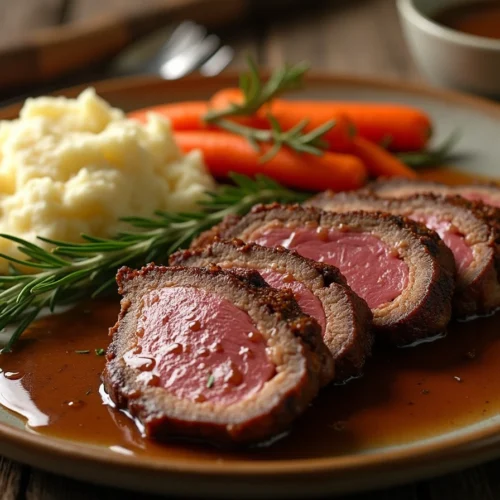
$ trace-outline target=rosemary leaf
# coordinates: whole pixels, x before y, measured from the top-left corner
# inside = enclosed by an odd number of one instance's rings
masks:
[[[459,131],[455,131],[437,147],[435,149],[415,152],[399,153],[397,156],[402,162],[413,168],[418,168],[442,165],[449,159],[450,153],[458,141],[461,135]]]
[[[4,255],[7,260],[21,267],[10,267],[7,275],[0,277],[0,330],[12,326],[13,330],[2,353],[10,352],[18,339],[43,308],[48,307],[53,312],[56,306],[70,304],[84,298],[94,297],[108,292],[115,287],[115,275],[117,268],[123,265],[141,266],[153,259],[166,261],[170,253],[186,245],[201,232],[218,223],[226,216],[244,214],[255,204],[274,202],[290,203],[304,201],[308,195],[285,188],[273,180],[261,175],[251,178],[237,174],[230,174],[234,185],[221,186],[219,190],[208,194],[206,199],[200,203],[200,210],[192,214],[161,212],[150,218],[126,218],[131,229],[110,239],[84,235],[84,242],[75,243],[39,238],[43,242],[52,246],[49,250],[35,244],[10,235],[0,235],[2,237],[17,242],[20,250],[28,256],[27,261]],[[33,273],[33,269],[40,269],[39,273]],[[153,228],[144,230],[144,225]]]
[[[34,309],[32,312],[24,317],[17,326],[17,327],[12,334],[8,342],[4,348],[0,352],[2,354],[8,353],[12,352],[12,348],[15,343],[26,329],[35,319],[39,312],[39,309]]]
[[[272,114],[266,114],[272,129],[268,130],[250,127],[227,119],[228,117],[245,116],[251,116],[282,93],[302,87],[303,77],[309,66],[303,63],[291,66],[286,65],[274,71],[266,82],[262,81],[255,63],[252,59],[248,58],[249,73],[240,76],[239,85],[244,101],[240,103],[231,103],[224,109],[218,110],[212,109],[204,117],[205,121],[227,131],[244,137],[256,151],[260,151],[261,145],[266,144],[272,146],[260,159],[260,164],[269,161],[285,146],[297,152],[321,155],[328,146],[322,137],[336,124],[333,120],[326,123],[309,132],[303,133],[308,121],[304,120],[287,131],[283,131],[278,122]]]
[[[239,84],[244,98],[242,103],[232,103],[228,108],[221,110],[210,110],[204,117],[205,121],[209,123],[214,123],[223,118],[231,116],[254,115],[260,108],[285,92],[303,87],[303,78],[309,67],[308,64],[303,62],[292,66],[286,65],[274,71],[266,83],[262,82],[259,72],[254,60],[248,56],[247,61],[249,68],[249,72],[240,77]]]

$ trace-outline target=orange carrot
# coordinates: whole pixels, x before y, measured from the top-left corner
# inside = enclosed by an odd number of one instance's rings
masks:
[[[209,106],[207,102],[203,101],[188,101],[155,106],[136,110],[128,113],[128,117],[142,122],[146,121],[148,113],[157,113],[170,119],[173,131],[198,130],[209,128],[215,128],[204,123],[204,117],[209,110]],[[231,117],[230,119],[236,121],[241,124],[258,128],[265,128],[268,121],[258,117],[241,117]]]
[[[432,125],[429,117],[422,111],[413,107],[399,104],[360,102],[322,101],[290,101],[277,99],[273,101],[268,110],[278,117],[278,121],[284,121],[286,117],[290,116],[290,123],[297,120],[301,117],[310,119],[310,127],[316,127],[327,121],[340,115],[344,115],[353,123],[358,135],[378,144],[387,142],[389,150],[398,151],[417,151],[425,148],[432,131]],[[211,105],[218,109],[226,107],[229,102],[241,102],[241,92],[237,89],[226,89],[216,93],[211,100]]]
[[[227,108],[232,104],[241,104],[243,100],[243,94],[239,88],[226,88],[216,92],[211,98],[210,103],[211,107],[218,110]]]
[[[377,144],[387,143],[390,150],[395,151],[415,151],[424,149],[431,135],[431,123],[429,117],[419,109],[401,105],[384,103],[334,102],[301,101],[293,104],[296,113],[302,113],[313,116],[315,120],[323,120],[328,116],[335,114],[344,113],[353,124],[358,135]],[[280,100],[275,103],[272,109],[273,113],[280,113],[281,109],[286,110],[292,103]]]
[[[381,176],[388,177],[403,177],[412,179],[417,177],[416,172],[404,164],[397,158],[378,145],[367,140],[361,137],[355,137],[353,140],[354,153],[365,164],[369,174],[373,177],[377,177]]]
[[[142,122],[146,121],[148,112],[157,113],[170,119],[173,130],[198,130],[205,127],[202,118],[208,111],[208,103],[204,101],[189,101],[184,102],[168,104],[141,109],[128,113],[128,117]]]
[[[261,152],[255,150],[244,137],[220,131],[190,131],[175,133],[175,138],[180,149],[186,153],[194,149],[201,149],[206,165],[212,174],[218,178],[225,178],[231,171],[250,176],[260,173],[266,175],[287,186],[307,190],[319,190],[330,189],[338,191],[343,190],[357,189],[364,185],[367,173],[364,165],[358,158],[348,155],[327,152],[318,157],[310,154],[300,154],[285,148],[281,148],[274,158],[264,163],[259,162],[262,155],[269,151],[270,145],[264,145]]]
[[[346,153],[351,152],[351,141],[354,130],[345,113],[335,113],[325,112],[320,108],[314,110],[314,113],[302,106],[295,107],[295,101],[287,101],[275,100],[272,104],[264,106],[256,115],[266,122],[262,128],[269,128],[270,125],[266,118],[267,113],[270,112],[284,131],[289,130],[302,121],[306,119],[308,123],[304,130],[306,133],[332,120],[336,124],[321,137],[328,144],[327,148],[331,151]],[[240,89],[226,89],[215,93],[210,102],[211,106],[215,109],[224,109],[228,107],[232,104],[239,104],[242,100],[242,95]]]

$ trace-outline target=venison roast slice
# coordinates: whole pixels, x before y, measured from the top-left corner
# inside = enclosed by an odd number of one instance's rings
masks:
[[[335,381],[342,382],[360,375],[366,358],[371,353],[372,337],[371,328],[372,314],[365,301],[356,295],[347,284],[345,279],[337,268],[302,257],[296,252],[280,248],[269,248],[235,239],[231,241],[216,240],[209,246],[191,250],[179,251],[170,257],[170,265],[205,267],[215,264],[224,269],[255,269],[272,286],[278,289],[290,289],[302,310],[317,320],[322,328],[323,339],[332,354],[335,364]]]
[[[355,209],[370,211],[382,211],[405,216],[425,224],[428,228],[436,231],[453,253],[457,269],[457,279],[453,305],[454,314],[461,318],[474,315],[489,313],[500,306],[500,285],[497,270],[500,264],[500,253],[497,242],[499,233],[495,226],[491,224],[488,215],[482,207],[459,196],[450,196],[444,197],[431,194],[418,194],[407,198],[385,199],[354,193],[338,193],[325,192],[310,200],[307,205],[337,212],[351,211]]]
[[[223,238],[236,238],[270,247],[282,246],[295,250],[304,257],[338,267],[352,289],[368,303],[374,315],[374,327],[377,338],[395,345],[407,345],[422,339],[437,335],[445,329],[451,315],[451,301],[454,289],[455,265],[453,255],[435,232],[406,218],[383,213],[358,212],[342,213],[327,212],[311,207],[306,208],[295,205],[272,205],[254,207],[251,212],[238,220],[233,217],[199,237],[194,245],[207,243],[216,236]]]
[[[485,204],[500,208],[500,186],[494,183],[484,184],[456,185],[450,186],[436,182],[421,180],[412,180],[395,178],[386,180],[374,182],[368,186],[367,191],[382,198],[405,198],[416,194],[431,193],[444,196],[453,195],[459,195],[471,201],[480,201]]]
[[[113,339],[107,353],[107,361],[103,376],[105,389],[117,407],[124,408],[141,423],[147,436],[161,440],[171,437],[184,437],[207,440],[213,443],[247,443],[264,440],[286,430],[294,419],[305,410],[320,388],[326,373],[333,379],[333,360],[321,337],[321,328],[315,320],[302,313],[290,291],[278,291],[265,284],[256,272],[245,271],[242,275],[226,272],[215,266],[209,269],[155,266],[151,264],[139,270],[123,268],[118,272],[117,280],[122,298],[118,321],[110,331]]]

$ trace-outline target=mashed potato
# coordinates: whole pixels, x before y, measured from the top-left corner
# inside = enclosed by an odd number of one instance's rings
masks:
[[[200,154],[196,152],[183,156],[175,145],[168,120],[152,113],[145,125],[126,119],[122,111],[111,107],[96,95],[93,89],[87,89],[76,99],[45,97],[27,100],[17,120],[0,122],[0,232],[12,234],[34,242],[37,235],[60,240],[79,241],[81,233],[103,236],[113,236],[124,226],[117,219],[128,215],[151,216],[155,210],[184,211],[193,210],[206,189],[214,188],[214,181],[205,168]],[[5,240],[0,240],[0,252],[18,256],[15,245]],[[0,272],[5,271],[6,261],[0,258]]]

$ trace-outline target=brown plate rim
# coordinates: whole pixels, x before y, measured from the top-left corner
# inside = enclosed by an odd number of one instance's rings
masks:
[[[202,463],[193,460],[167,459],[159,461],[142,457],[124,456],[95,445],[83,446],[76,442],[48,437],[0,423],[0,440],[8,449],[7,454],[19,460],[19,447],[34,453],[34,457],[50,453],[52,458],[75,460],[93,465],[100,464],[119,468],[123,470],[157,471],[218,476],[268,476],[280,477],[292,475],[323,475],[327,472],[331,481],[336,477],[343,478],[351,472],[377,473],[382,470],[402,471],[412,467],[427,469],[426,465],[439,463],[440,468],[450,470],[455,466],[474,463],[500,455],[500,421],[482,429],[472,430],[461,436],[442,437],[432,442],[416,444],[363,454],[322,458],[311,458],[255,462],[245,461]],[[375,78],[357,77],[316,72],[307,77],[308,85],[315,86],[325,85],[361,87],[386,91],[397,91],[471,107],[500,119],[500,105],[489,100],[452,91],[430,88],[423,85]],[[149,76],[136,76],[124,78],[110,79],[72,87],[53,93],[74,95],[88,86],[94,86],[99,93],[105,94],[150,88],[154,86],[168,86],[176,83]],[[222,86],[235,84],[237,73],[228,72],[210,79]],[[183,80],[183,87],[195,88],[207,82],[205,77],[194,75]],[[20,102],[0,109],[0,118],[12,117],[19,111]]]

